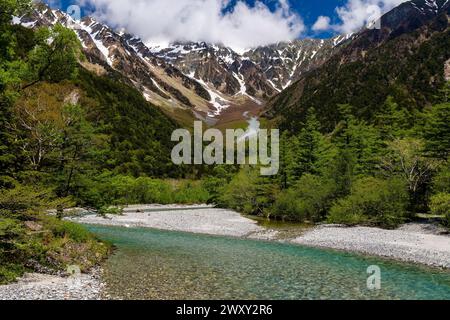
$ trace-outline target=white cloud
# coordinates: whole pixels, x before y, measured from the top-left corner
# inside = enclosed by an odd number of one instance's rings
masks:
[[[258,0],[253,7],[239,0],[232,10],[223,11],[230,4],[230,0],[137,0],[133,1],[125,0],[82,0],[96,7],[93,15],[102,21],[118,28],[124,28],[129,32],[139,36],[148,43],[165,44],[176,41],[202,41],[214,43],[222,43],[239,51],[248,48],[296,38],[303,32],[305,27],[301,18],[290,10],[288,0],[277,0],[277,8],[273,12],[264,4]]]
[[[335,24],[330,24],[328,29],[343,33],[352,33],[357,31],[366,25],[378,19],[385,13],[404,2],[409,0],[350,0],[343,6],[335,9],[341,23]]]
[[[329,17],[325,16],[319,16],[317,20],[313,26],[312,25],[312,30],[315,31],[324,31],[329,29],[330,27],[330,23],[331,19]]]

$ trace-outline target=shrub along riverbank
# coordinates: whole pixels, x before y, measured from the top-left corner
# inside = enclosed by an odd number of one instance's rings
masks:
[[[39,190],[31,187],[16,186],[14,189],[0,190],[0,285],[14,280],[26,271],[38,271],[50,273],[65,271],[70,266],[75,265],[83,271],[87,271],[98,264],[107,257],[110,251],[110,246],[98,240],[80,225],[63,221],[47,214],[46,210],[62,203],[61,199],[51,198],[51,192]]]

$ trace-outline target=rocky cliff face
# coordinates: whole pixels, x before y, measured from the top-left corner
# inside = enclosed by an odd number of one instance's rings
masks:
[[[165,48],[148,46],[136,36],[116,31],[90,17],[85,17],[80,21],[75,21],[68,15],[60,11],[51,9],[43,4],[38,4],[34,11],[25,16],[14,18],[14,22],[29,27],[49,26],[60,23],[74,30],[82,43],[87,60],[81,64],[86,68],[99,74],[113,76],[117,72],[126,78],[129,84],[140,90],[147,100],[172,113],[177,113],[180,109],[188,111],[193,116],[204,120],[219,118],[226,110],[244,106],[252,110],[260,108],[271,98],[297,80],[303,75],[319,67],[331,57],[343,44],[348,42],[350,36],[341,36],[326,40],[298,40],[261,47],[238,53],[224,46],[205,43],[175,43]]]
[[[210,84],[219,91],[229,95],[246,94],[264,101],[281,91],[300,78],[301,75],[322,65],[336,50],[342,44],[352,36],[348,35],[325,40],[309,39],[286,42],[255,48],[242,53],[238,53],[229,48],[219,45],[213,45],[205,43],[175,43],[167,47],[150,47],[151,52],[168,63],[194,78]]]
[[[325,129],[331,129],[340,121],[338,104],[349,104],[353,106],[355,115],[370,121],[383,105],[387,97],[391,96],[402,107],[409,109],[420,108],[433,104],[448,76],[448,62],[450,58],[450,0],[414,0],[402,4],[384,15],[381,19],[379,29],[365,29],[354,35],[351,41],[328,59],[323,65],[308,73],[303,74],[298,81],[271,100],[265,111],[267,117],[280,119],[281,126],[290,130],[296,130],[300,127],[308,109],[314,106]]]

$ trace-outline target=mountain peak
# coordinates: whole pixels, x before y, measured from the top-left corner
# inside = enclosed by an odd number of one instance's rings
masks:
[[[38,4],[34,11],[26,16],[14,18],[14,23],[19,23],[27,27],[49,26],[60,23],[74,30],[81,42],[88,61],[84,66],[103,74],[119,72],[134,86],[141,91],[146,99],[163,108],[189,110],[202,119],[219,117],[226,109],[244,105],[260,109],[264,102],[284,89],[308,72],[322,65],[351,36],[345,35],[326,40],[314,39],[301,39],[269,45],[238,52],[221,44],[212,44],[205,42],[178,41],[168,45],[147,45],[138,37],[123,30],[117,31],[89,16],[85,16],[80,21],[74,21],[67,13],[50,9],[47,5]]]

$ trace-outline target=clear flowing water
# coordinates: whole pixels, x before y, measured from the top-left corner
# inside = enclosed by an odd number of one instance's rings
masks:
[[[116,252],[108,261],[105,268],[105,278],[108,293],[112,298],[133,299],[385,299],[450,299],[450,273],[422,267],[338,252],[272,242],[257,241],[137,228],[128,228],[97,226],[87,226],[101,238],[114,244],[117,248]],[[381,290],[373,291],[367,289],[367,268],[374,264],[381,268]]]

